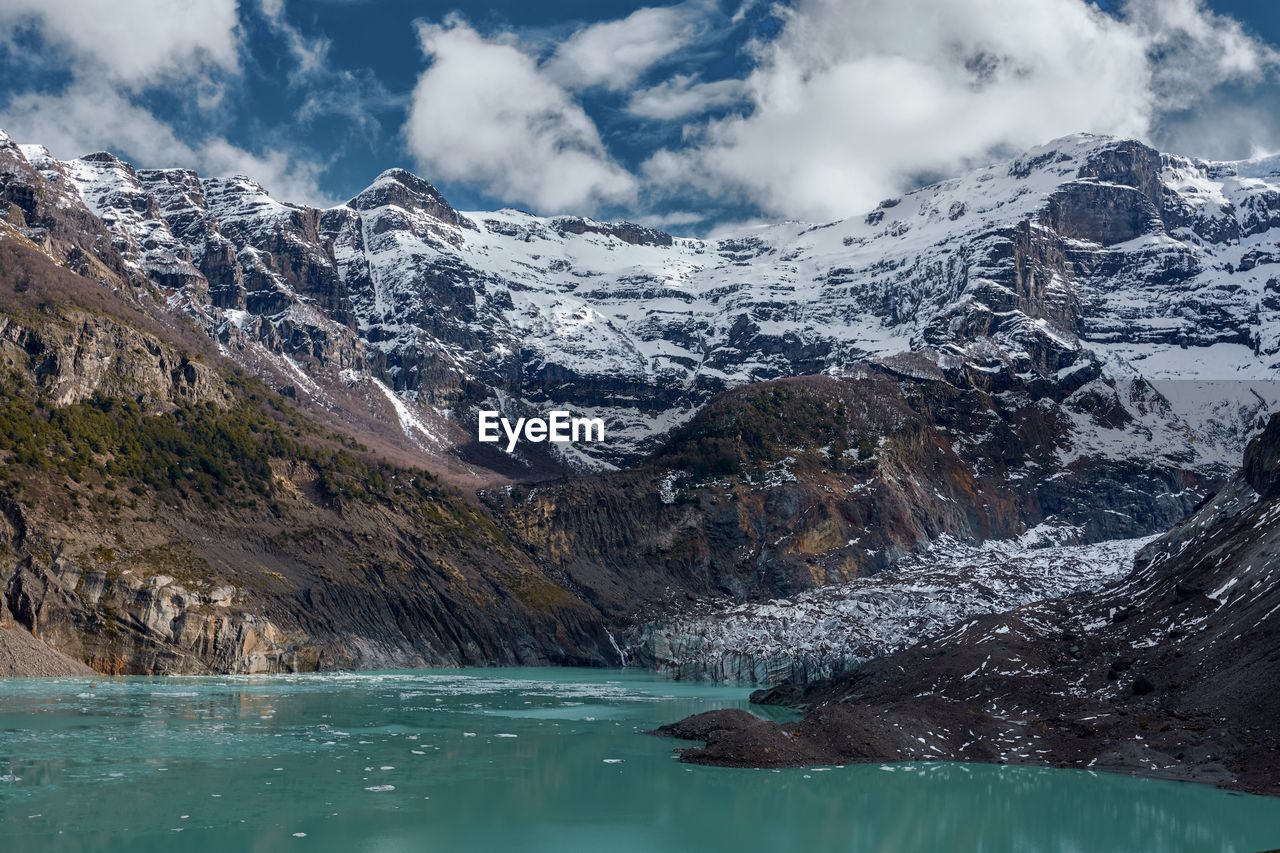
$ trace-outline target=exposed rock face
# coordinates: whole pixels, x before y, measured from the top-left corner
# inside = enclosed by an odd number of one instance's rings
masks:
[[[116,529],[51,522],[43,505],[29,510],[9,504],[10,517],[22,531],[10,551],[17,563],[5,580],[4,603],[13,620],[52,647],[105,673],[187,674],[307,671],[316,669],[478,665],[598,664],[607,662],[608,639],[598,616],[498,542],[463,544],[467,525],[483,523],[467,516],[415,530],[397,511],[353,506],[344,511],[324,510],[299,495],[276,502],[283,530],[275,531],[266,519],[236,518],[180,506],[176,519],[146,521],[126,511],[122,520],[136,535],[130,541]],[[179,581],[164,572],[176,569],[190,580]]]
[[[25,629],[10,621],[0,620],[0,677],[38,677],[92,675],[95,671],[79,661],[56,651],[34,637]]]
[[[684,752],[687,761],[771,766],[815,761],[952,760],[1037,763],[1113,770],[1195,780],[1268,793],[1280,792],[1280,721],[1271,710],[1277,702],[1280,589],[1273,581],[1280,553],[1280,506],[1274,462],[1280,417],[1248,448],[1246,471],[1187,521],[1143,550],[1131,575],[1090,594],[1042,603],[963,622],[937,638],[871,662],[828,683],[764,693],[760,699],[800,703],[812,710],[801,723],[780,727],[734,720],[689,720],[668,732],[707,740],[707,747]]]
[[[1277,492],[1280,488],[1280,420],[1273,418],[1265,429],[1247,448],[1244,462],[1243,477],[1250,487],[1265,499],[1277,498]]]
[[[633,245],[674,246],[674,238],[667,233],[628,222],[612,223],[601,223],[578,217],[564,217],[552,221],[552,227],[560,234],[573,234],[580,235],[591,233],[614,237],[623,242]]]
[[[49,645],[89,665],[95,671],[111,674],[148,673],[217,673],[250,674],[315,670],[321,665],[320,652],[300,634],[288,636],[267,619],[234,605],[237,590],[229,585],[201,592],[191,591],[166,574],[139,575],[128,569],[109,571],[96,568],[83,573],[66,559],[56,558],[47,569],[31,559],[17,568],[6,589],[6,605],[18,623]]]
[[[176,403],[226,402],[228,394],[222,379],[214,369],[154,337],[87,312],[70,310],[62,314],[58,323],[32,328],[8,317],[0,317],[0,361],[32,373],[52,403],[61,406],[100,396],[136,399],[149,408],[163,408]]]
[[[5,220],[27,238],[39,245],[53,257],[68,268],[82,275],[99,280],[116,279],[127,274],[126,268],[113,246],[113,236],[104,223],[83,204],[78,188],[65,178],[61,170],[52,170],[43,175],[34,168],[22,150],[0,130],[0,204],[7,208]]]

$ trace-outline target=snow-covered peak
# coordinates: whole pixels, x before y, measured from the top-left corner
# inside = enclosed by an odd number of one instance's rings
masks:
[[[622,459],[717,392],[748,381],[807,373],[844,373],[861,360],[923,349],[944,369],[983,383],[1002,371],[1067,383],[1088,364],[1138,364],[1141,375],[1166,381],[1268,378],[1280,363],[1280,189],[1275,159],[1221,165],[1165,155],[1133,140],[1077,133],[881,203],[869,212],[831,223],[781,222],[709,240],[678,238],[642,225],[570,216],[542,217],[513,209],[459,213],[431,183],[403,169],[386,170],[347,204],[322,211],[278,202],[260,185],[244,177],[204,179],[180,170],[133,170],[106,158],[43,164],[77,186],[86,203],[129,245],[167,247],[176,239],[208,277],[215,306],[261,316],[271,344],[325,359],[335,344],[325,316],[354,331],[383,382],[405,396],[461,412],[481,402],[539,410],[560,405],[607,418],[611,452]]]
[[[356,209],[364,209],[361,199],[366,199],[379,193],[399,188],[409,196],[429,199],[436,203],[445,203],[445,198],[432,184],[415,174],[402,168],[393,168],[384,171],[363,191],[353,198],[348,205]]]
[[[434,186],[420,177],[404,169],[397,168],[385,171],[368,187],[350,200],[346,206],[356,211],[376,215],[380,210],[385,220],[382,227],[399,227],[412,230],[433,230],[436,223],[459,228],[469,229],[474,227],[470,221],[460,215]],[[433,222],[419,222],[418,217],[425,217]]]
[[[204,194],[211,211],[220,221],[278,219],[287,216],[295,208],[275,200],[262,185],[245,176],[205,178],[202,183]]]
[[[16,145],[27,161],[33,165],[38,167],[41,162],[54,160],[50,151],[44,145],[27,143]]]

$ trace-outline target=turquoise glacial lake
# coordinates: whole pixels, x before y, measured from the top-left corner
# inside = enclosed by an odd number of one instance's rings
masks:
[[[700,710],[748,706],[746,689],[669,682],[635,670],[495,669],[256,677],[0,680],[0,851],[377,851],[836,851],[1256,851],[1280,847],[1280,799],[1245,796],[1198,786],[1075,771],[951,764],[815,767],[778,771],[683,766],[672,757],[674,743],[642,732]]]

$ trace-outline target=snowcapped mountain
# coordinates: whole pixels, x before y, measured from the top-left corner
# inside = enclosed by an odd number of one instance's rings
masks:
[[[423,468],[470,493],[449,506],[492,539],[442,534],[441,554],[498,570],[522,559],[544,583],[509,577],[497,584],[532,609],[563,602],[583,641],[565,649],[540,634],[537,655],[599,657],[608,624],[679,666],[824,673],[943,629],[949,620],[1090,584],[1101,577],[1103,551],[981,549],[1041,527],[1063,548],[1161,533],[1216,489],[1280,395],[1280,160],[1208,164],[1165,155],[1132,141],[1078,135],[883,203],[868,214],[828,224],[780,223],[717,239],[686,239],[625,222],[457,210],[424,179],[393,169],[345,204],[324,210],[282,203],[248,177],[204,178],[185,170],[138,170],[108,153],[64,161],[0,135],[0,269],[13,297],[0,333],[31,391],[56,407],[100,395],[142,402],[135,385],[192,401],[208,398],[208,379],[237,365],[294,400],[305,419],[344,447],[391,465]],[[607,419],[607,442],[566,447],[527,444],[511,456],[475,440],[476,411],[496,407],[517,415],[562,408]],[[374,633],[421,659],[521,660],[488,639],[453,658],[418,635],[401,637],[379,616]],[[328,504],[297,459],[282,458],[269,476],[292,499],[314,499],[355,530],[374,529]],[[351,660],[401,660],[350,651],[340,619],[308,629],[311,607],[294,595],[284,608],[302,644],[335,638]],[[23,329],[24,310],[61,288],[74,295],[74,313],[53,297],[41,335]],[[116,332],[121,316],[136,327],[164,327],[169,342],[156,367],[145,337]],[[404,540],[365,539],[429,567],[414,533]],[[311,566],[297,576],[324,592],[335,580]],[[955,541],[960,557],[923,556],[933,543]],[[380,553],[358,562],[375,575],[390,558]],[[458,624],[489,631],[490,617],[470,614]],[[671,625],[670,650],[648,640]],[[259,535],[228,527],[228,542]],[[246,510],[266,530],[278,520]]]
[[[248,178],[203,178],[184,170],[137,170],[107,153],[59,162],[38,146],[0,143],[8,175],[33,167],[67,205],[81,204],[104,225],[131,269],[199,317],[227,348],[325,408],[342,409],[356,386],[370,405],[386,406],[388,389],[405,439],[433,453],[451,452],[484,467],[498,467],[471,442],[473,410],[492,405],[524,414],[560,406],[607,418],[609,442],[580,448],[560,461],[593,468],[629,462],[716,393],[749,381],[813,373],[846,374],[861,360],[920,350],[937,369],[997,391],[1014,376],[1064,388],[1057,400],[1082,421],[1071,453],[1127,454],[1191,449],[1198,464],[1226,466],[1277,395],[1280,343],[1280,159],[1215,164],[1165,155],[1132,141],[1080,134],[885,202],[866,215],[826,224],[782,223],[715,240],[684,239],[636,225],[505,211],[459,212],[427,182],[403,170],[389,170],[344,205],[322,210],[281,203]],[[1116,428],[1114,407],[1141,428]]]

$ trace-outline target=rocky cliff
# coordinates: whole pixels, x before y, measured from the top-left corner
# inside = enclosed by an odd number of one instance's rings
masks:
[[[1046,522],[1059,541],[1086,542],[1151,534],[1177,522],[1202,499],[1213,483],[1170,457],[1108,459],[1079,451],[1071,411],[1015,385],[998,394],[940,374],[905,373],[901,359],[890,363],[866,363],[847,378],[815,377],[753,383],[719,396],[642,463],[628,470],[486,492],[483,497],[514,538],[533,544],[601,611],[628,622],[663,616],[689,597],[743,601],[767,599],[876,574],[944,535],[970,542],[1013,538]],[[1144,413],[1143,386],[1109,386],[1082,373],[1076,380],[1114,398],[1116,425],[1135,432],[1159,421]],[[1172,453],[1183,451],[1174,432],[1161,439]]]

